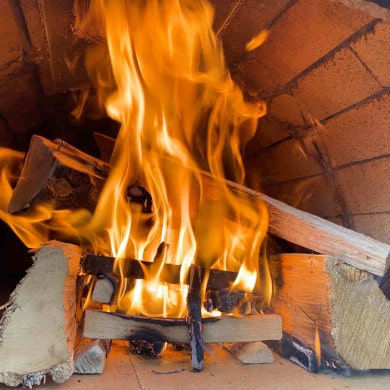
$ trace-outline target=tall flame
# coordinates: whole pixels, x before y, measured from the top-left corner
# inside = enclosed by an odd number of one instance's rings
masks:
[[[225,64],[221,45],[212,29],[213,9],[207,0],[91,0],[88,12],[79,21],[80,27],[99,34],[104,40],[87,54],[86,64],[99,101],[110,117],[121,124],[111,161],[112,169],[93,216],[68,222],[75,236],[93,243],[97,252],[116,255],[118,269],[123,256],[151,260],[162,242],[169,243],[169,250],[163,262],[181,264],[183,282],[191,264],[196,263],[207,268],[220,268],[238,271],[243,264],[242,275],[254,274],[257,269],[259,250],[267,229],[267,212],[264,205],[256,201],[241,198],[224,183],[225,178],[243,184],[245,179],[242,154],[247,143],[255,133],[258,119],[265,114],[264,102],[249,103],[244,100],[242,92],[232,80]],[[135,283],[123,280],[121,284],[121,300],[118,304],[119,310],[152,315],[183,315],[186,287],[164,285],[153,276]],[[126,195],[129,185],[143,185],[150,193],[153,200],[153,215],[143,215],[137,206],[128,202]],[[220,195],[212,198],[203,170],[213,177]],[[142,304],[135,307],[142,294],[157,307],[151,309]],[[239,282],[240,288],[250,291],[254,283],[244,284]]]

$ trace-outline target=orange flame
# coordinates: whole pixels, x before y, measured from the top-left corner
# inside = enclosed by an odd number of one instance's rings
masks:
[[[151,260],[161,242],[169,242],[169,250],[164,259],[164,263],[180,264],[182,286],[169,286],[159,281],[158,274],[141,281],[132,282],[122,279],[117,310],[138,314],[176,316],[184,315],[186,288],[184,284],[190,265],[195,263],[207,268],[216,267],[240,272],[236,287],[251,292],[257,275],[259,250],[267,229],[268,221],[266,207],[258,201],[243,199],[220,179],[226,178],[241,184],[246,180],[241,153],[256,131],[258,119],[266,113],[264,102],[249,103],[244,100],[242,92],[232,80],[225,64],[222,48],[212,29],[213,9],[207,0],[119,0],[113,1],[91,0],[89,10],[79,22],[81,27],[101,36],[105,40],[88,52],[86,62],[91,80],[98,94],[98,100],[109,116],[121,124],[111,161],[112,169],[93,216],[81,213],[73,217],[66,211],[59,214],[49,208],[43,221],[51,220],[51,229],[93,244],[98,253],[115,255],[119,269],[122,257]],[[153,199],[153,216],[144,214],[126,199],[128,186],[138,184],[148,189]],[[215,198],[206,181],[202,171],[206,171],[214,178],[217,189]],[[43,243],[47,235],[37,234],[37,242]],[[60,225],[53,227],[53,221]],[[36,246],[28,240],[28,245]],[[46,222],[40,225],[43,230]]]
[[[315,354],[318,367],[322,366],[321,365],[321,342],[319,333],[318,324],[316,320],[315,323],[315,335],[314,340]]]

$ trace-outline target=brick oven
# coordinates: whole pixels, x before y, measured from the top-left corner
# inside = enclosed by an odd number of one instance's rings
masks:
[[[250,102],[265,101],[268,113],[260,119],[256,133],[243,152],[247,187],[295,208],[376,240],[385,246],[390,244],[390,181],[388,177],[390,169],[390,5],[385,1],[339,0],[212,0],[215,10],[214,31],[222,43],[227,65],[233,79]],[[84,64],[84,51],[98,43],[99,38],[88,36],[76,26],[74,0],[5,0],[0,2],[0,11],[3,21],[0,25],[0,146],[26,153],[33,133],[50,139],[59,138],[93,156],[98,156],[101,151],[94,137],[94,131],[115,138],[118,130],[118,124],[95,110],[94,101],[87,101],[85,112],[76,118],[73,110],[89,83]],[[282,259],[291,278],[308,277],[313,274],[326,286],[338,283],[336,278],[323,276],[321,267],[334,267],[324,258],[310,257],[315,249],[271,235],[270,255],[295,253]],[[1,291],[6,297],[31,264],[31,256],[5,223],[0,222],[0,255],[4,264],[0,270]],[[294,360],[299,352],[304,357],[298,363],[313,372],[311,356],[303,349],[310,344],[315,330],[325,328],[335,319],[331,316],[324,321],[311,318],[312,312],[295,314],[291,311],[283,328],[286,349],[295,344]],[[277,279],[279,259],[270,261],[271,272],[275,278],[275,309],[288,311],[289,294],[299,294],[284,281]],[[367,280],[383,284],[382,275],[366,276],[342,269],[352,281]],[[267,39],[258,47],[248,51],[247,43],[262,31],[267,31]],[[301,337],[292,331],[296,323],[310,321],[310,335]],[[307,268],[294,271],[293,261],[304,263]],[[78,0],[78,14],[89,2]],[[342,364],[337,369],[342,373],[351,372]],[[336,365],[337,359],[329,352],[329,360]],[[280,352],[283,345],[271,345]],[[296,347],[295,338],[304,343]]]

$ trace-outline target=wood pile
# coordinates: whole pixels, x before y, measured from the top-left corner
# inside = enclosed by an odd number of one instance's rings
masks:
[[[158,319],[132,316],[102,311],[102,304],[110,305],[115,301],[118,279],[113,267],[113,258],[87,254],[81,261],[81,249],[74,245],[53,241],[36,251],[34,264],[11,296],[0,324],[0,381],[11,386],[40,384],[49,373],[57,383],[65,380],[74,372],[102,372],[111,339],[129,339],[155,342],[188,343],[192,348],[192,365],[195,370],[203,369],[203,344],[208,343],[238,343],[227,346],[241,361],[271,360],[260,341],[283,339],[272,343],[283,355],[310,370],[331,369],[345,373],[355,370],[390,369],[390,312],[389,302],[379,285],[389,268],[390,246],[289,206],[265,195],[225,180],[230,189],[245,200],[260,202],[267,207],[269,214],[269,233],[319,254],[283,254],[269,258],[274,294],[269,313],[241,317],[201,318],[200,288],[205,271],[201,268],[193,266],[188,277],[190,291],[187,304],[189,312],[188,319]],[[53,142],[34,135],[22,172],[9,205],[9,212],[19,213],[41,202],[52,202],[59,208],[85,207],[93,210],[109,170],[109,165],[87,155],[59,140]],[[236,276],[235,272],[211,270],[207,288],[213,291],[213,306],[217,300],[220,305],[240,302],[240,292],[224,293]],[[93,275],[92,301],[95,305],[85,311],[83,334],[76,336],[80,313],[81,292],[85,287],[84,278],[77,279],[80,261],[84,273]],[[130,278],[144,278],[144,270],[154,266],[152,261],[140,261],[136,259],[123,259],[123,273]],[[202,179],[211,199],[215,201],[224,196],[220,181],[204,173]],[[165,282],[175,284],[179,280],[180,266],[165,264],[162,274]],[[28,326],[29,332],[22,331]]]

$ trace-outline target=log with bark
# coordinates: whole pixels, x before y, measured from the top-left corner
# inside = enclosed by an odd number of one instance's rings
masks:
[[[334,257],[318,255],[298,254],[285,254],[269,258],[274,285],[274,294],[271,304],[271,311],[283,317],[284,345],[284,356],[299,360],[299,354],[305,361],[301,364],[314,371],[319,368],[330,368],[344,372],[350,370],[390,369],[390,303],[380,289],[377,282],[370,273],[359,270]],[[320,341],[321,361],[315,355],[316,328],[318,330],[317,337]],[[316,367],[316,358],[320,364]]]
[[[73,374],[73,357],[77,326],[76,313],[76,280],[79,267],[80,251],[78,246],[52,241],[35,252],[33,265],[11,295],[6,309],[0,324],[0,382],[10,386],[17,386],[21,384],[30,388],[34,385],[38,385],[45,380],[46,375],[50,375],[55,382],[63,382]]]
[[[84,153],[61,140],[50,141],[43,137],[34,135],[31,140],[30,146],[18,181],[8,206],[8,212],[17,213],[30,208],[34,204],[47,202],[54,203],[54,209],[76,209],[82,207],[93,211],[109,171],[109,166],[105,163]]]

